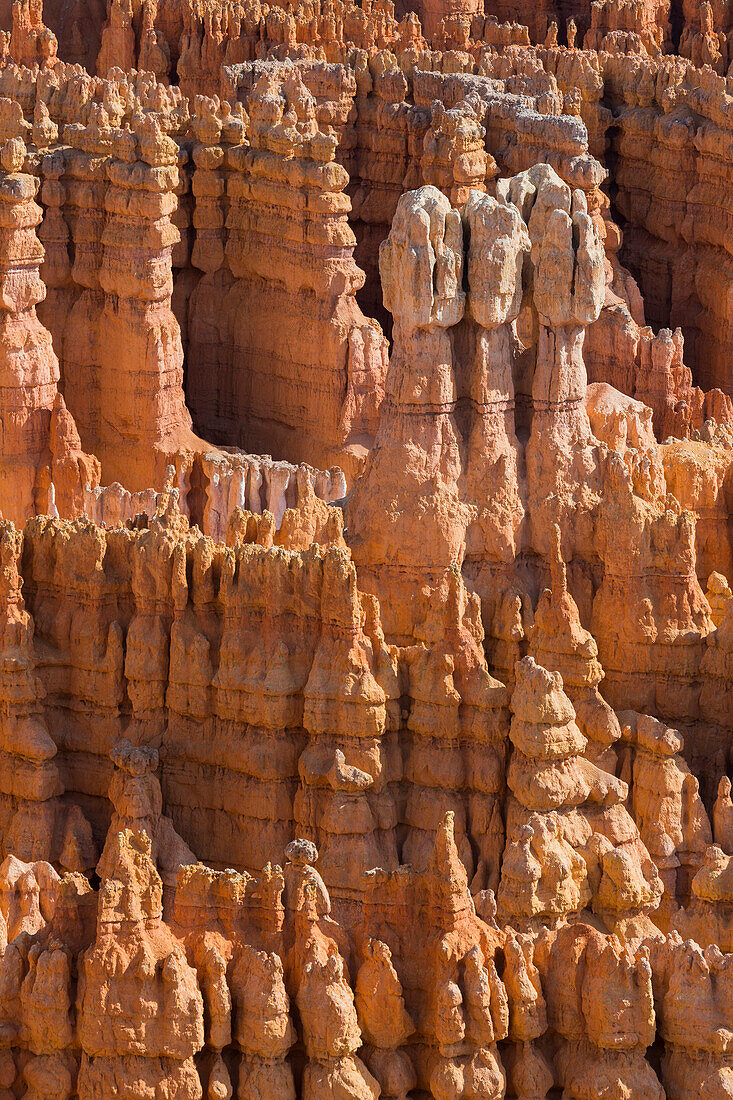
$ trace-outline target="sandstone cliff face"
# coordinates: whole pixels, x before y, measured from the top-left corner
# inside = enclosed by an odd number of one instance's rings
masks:
[[[603,253],[583,199],[548,169],[533,169],[497,186],[498,201],[473,192],[463,214],[470,237],[467,286],[471,321],[465,320],[463,231],[456,212],[429,187],[406,197],[382,256],[386,301],[395,311],[394,347],[388,378],[389,401],[374,449],[348,503],[349,536],[363,582],[382,597],[387,633],[401,639],[420,636],[426,605],[409,595],[419,582],[440,593],[453,563],[461,567],[482,599],[486,633],[495,637],[495,666],[504,678],[514,673],[509,638],[515,637],[515,658],[526,632],[524,611],[543,575],[536,558],[551,557],[553,525],[557,525],[563,554],[572,559],[584,615],[591,615],[610,689],[620,667],[634,668],[635,691],[641,691],[642,671],[649,689],[662,669],[651,654],[669,642],[644,638],[644,666],[620,656],[620,647],[630,646],[647,613],[664,617],[663,639],[685,634],[685,645],[700,647],[711,623],[695,574],[694,523],[677,505],[677,517],[665,507],[666,485],[657,445],[647,427],[631,426],[637,413],[614,397],[613,411],[587,396],[582,350],[585,325],[597,318],[603,301]],[[679,591],[675,611],[650,576],[646,591],[637,584],[665,545],[665,586],[675,574]],[[657,706],[647,694],[643,703],[620,687],[617,705]],[[515,316],[522,354],[515,360],[507,323]],[[627,417],[625,437],[610,431],[611,418]],[[690,713],[681,696],[668,713],[678,718]],[[452,344],[439,334],[449,325],[458,325]],[[616,633],[620,614],[628,617],[622,641]],[[481,232],[486,233],[491,247],[482,248]],[[431,484],[432,500],[422,485]]]
[[[0,38],[0,359],[0,757],[0,1092],[15,1099],[284,1100],[550,1100],[731,1098],[733,569],[729,530],[733,444],[726,267],[729,14],[725,5],[644,3],[543,4],[529,14],[503,1],[485,14],[468,1],[396,11],[390,0],[287,4],[113,0],[104,7],[18,1]]]
[[[82,452],[76,429],[58,392],[59,369],[50,334],[37,317],[36,305],[44,299],[45,288],[38,272],[44,252],[35,232],[43,213],[35,201],[39,181],[23,171],[27,150],[20,136],[13,136],[5,143],[0,154],[3,169],[0,179],[0,215],[2,219],[1,324],[3,426],[0,465],[0,513],[20,524],[37,510],[57,514],[56,495],[67,515],[80,513],[84,485],[99,481],[99,463]]]
[[[61,66],[49,76],[50,88],[35,86],[32,128],[11,110],[6,120],[10,132],[23,133],[34,142],[27,159],[41,179],[46,212],[41,232],[47,248],[42,272],[50,287],[42,314],[62,355],[61,384],[69,405],[78,412],[80,437],[102,458],[102,481],[152,498],[152,487],[161,487],[168,464],[173,463],[184,509],[193,507],[198,519],[218,537],[223,537],[231,510],[247,502],[256,513],[272,506],[278,529],[285,508],[298,501],[294,466],[274,470],[271,458],[256,459],[245,451],[241,458],[228,459],[193,434],[183,392],[183,357],[180,327],[172,311],[172,264],[187,262],[174,252],[180,233],[171,220],[177,214],[180,182],[177,165],[185,155],[174,135],[187,125],[188,110],[175,89],[169,92],[147,74],[130,83],[118,76],[96,84]],[[50,476],[42,469],[34,497],[14,518],[58,507],[64,515],[102,516],[103,505],[88,494],[100,480],[98,467],[83,458],[79,437],[62,403],[53,416],[50,445],[54,464]],[[379,329],[364,322],[364,335],[354,330],[343,380],[339,378],[339,421],[332,427],[338,441],[352,435],[359,441],[354,459],[343,451],[346,464],[360,461],[363,445],[360,432],[373,429],[379,403],[369,381],[375,351],[382,371]],[[335,471],[309,475],[317,495],[333,499],[343,494],[342,474]],[[245,469],[243,493],[234,490],[222,499],[221,481],[231,483],[236,468]],[[228,137],[241,143],[244,134],[241,116],[231,114],[225,128]],[[203,231],[193,253],[198,262],[210,246]],[[247,471],[252,467],[257,485],[247,486]],[[66,124],[65,143],[59,142],[58,133]],[[117,518],[135,513],[123,507]]]
[[[548,1093],[553,1084],[589,1096],[611,1079],[634,1096],[688,1095],[706,1081],[725,1095],[725,1064],[714,1051],[725,1022],[727,955],[683,940],[676,929],[665,935],[648,919],[662,892],[661,880],[625,809],[607,795],[624,797],[625,783],[606,786],[605,804],[582,810],[582,794],[605,774],[572,752],[583,746],[558,674],[548,674],[529,657],[520,667],[512,703],[514,744],[549,748],[548,775],[555,772],[556,810],[533,811],[505,852],[497,911],[490,889],[472,894],[456,842],[454,813],[448,811],[437,824],[423,869],[372,870],[362,878],[363,903],[345,924],[335,919],[329,890],[315,865],[320,851],[304,838],[286,845],[284,866],[268,863],[257,873],[212,870],[178,847],[170,825],[138,814],[152,803],[141,794],[155,757],[126,743],[113,753],[124,778],[113,793],[117,807],[98,867],[98,892],[80,874],[57,875],[48,864],[3,863],[1,907],[9,938],[0,966],[6,1046],[4,1074],[12,1082],[57,1081],[60,1095],[96,1095],[144,1088],[191,1096],[249,1094],[294,1095],[296,1065],[308,1095],[403,1096],[417,1086],[438,1097],[474,1094],[495,1098]],[[694,903],[675,914],[674,923],[710,921],[728,856],[711,847],[693,883]],[[644,1056],[657,1031],[664,1037],[660,1079]],[[548,1059],[543,1037],[550,1026],[558,1045],[554,1062]],[[155,862],[173,871],[171,904]],[[703,1013],[695,1030],[681,1024],[694,1003]],[[302,1043],[305,1060],[293,1061],[295,1043]]]
[[[725,247],[724,223],[715,212],[718,198],[728,187],[721,151],[726,143],[725,103],[728,94],[724,79],[671,58],[655,65],[644,58],[608,58],[608,83],[619,106],[619,125],[615,147],[618,156],[619,208],[627,222],[624,239],[625,260],[638,273],[650,321],[682,326],[689,358],[703,387],[729,388],[724,364],[729,324],[723,297],[714,289],[725,276],[730,261]],[[649,149],[655,171],[640,177],[634,166],[646,157],[642,149]],[[669,262],[675,248],[687,257],[681,265]],[[661,276],[651,285],[652,270]],[[636,83],[637,92],[622,91]],[[673,159],[678,169],[669,171]]]
[[[247,135],[216,116],[214,102],[200,105],[193,183],[196,236],[191,261],[205,273],[190,297],[188,309],[189,369],[187,390],[198,426],[218,440],[233,437],[253,450],[270,448],[295,461],[310,459],[326,466],[337,460],[350,478],[358,469],[376,429],[386,366],[386,345],[379,326],[363,316],[354,296],[365,279],[352,257],[354,238],[347,221],[346,172],[334,159],[336,140],[318,128],[313,97],[296,74],[259,77],[248,101]],[[207,379],[212,368],[223,378],[217,396],[212,395]],[[223,296],[222,311],[212,304]]]
[[[79,410],[81,433],[101,459],[105,481],[124,479],[133,491],[159,481],[172,455],[196,446],[183,396],[183,356],[178,326],[171,311],[171,248],[178,234],[169,221],[175,204],[177,145],[164,135],[152,115],[134,131],[113,129],[104,106],[92,108],[89,124],[68,127],[69,146],[64,152],[68,199],[73,205],[75,192],[82,201],[71,223],[74,249],[73,282],[85,288],[75,302],[64,327],[64,386],[71,408]],[[111,420],[102,414],[104,407],[117,410]],[[103,220],[97,215],[97,204],[106,211]],[[123,460],[122,448],[130,448]]]

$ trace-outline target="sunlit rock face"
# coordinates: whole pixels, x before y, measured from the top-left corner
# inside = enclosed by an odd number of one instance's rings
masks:
[[[733,1100],[733,757],[732,379],[730,360],[730,12],[720,3],[517,3],[428,0],[409,11],[383,0],[272,5],[211,0],[19,0],[0,9],[0,684],[0,1100],[409,1100]]]

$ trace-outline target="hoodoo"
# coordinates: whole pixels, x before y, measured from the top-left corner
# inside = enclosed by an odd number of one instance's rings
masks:
[[[733,9],[711,0],[429,0],[0,0],[0,1100],[733,1100]]]

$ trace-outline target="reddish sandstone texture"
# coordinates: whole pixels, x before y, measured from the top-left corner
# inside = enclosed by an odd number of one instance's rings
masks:
[[[513,2],[350,0],[97,0],[0,3],[0,1028],[0,1100],[409,1100],[733,1100],[733,402],[730,192],[732,17],[725,3],[628,0]]]

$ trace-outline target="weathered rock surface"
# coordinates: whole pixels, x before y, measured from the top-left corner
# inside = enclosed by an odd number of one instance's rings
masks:
[[[729,195],[731,16],[724,3],[610,0],[520,6],[508,0],[426,0],[413,11],[384,0],[302,0],[279,7],[248,0],[0,1],[0,520],[0,1100],[379,1100],[670,1100],[733,1099],[733,754],[733,465]]]

